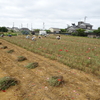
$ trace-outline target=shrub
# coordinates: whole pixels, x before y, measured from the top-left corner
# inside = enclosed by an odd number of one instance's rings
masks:
[[[8,50],[7,53],[11,53],[15,51],[12,49],[13,50]]]
[[[77,36],[79,35],[77,33],[73,33],[70,35]]]
[[[24,67],[31,69],[38,67],[38,63],[36,62],[32,62],[34,63],[30,63]]]
[[[22,61],[27,60],[27,58],[23,56],[19,56],[17,60],[18,61]]]
[[[48,81],[51,86],[59,86],[63,81],[63,76],[52,76]]]
[[[3,35],[7,36],[11,35],[12,36],[17,36],[17,33],[6,33]]]
[[[1,49],[6,49],[7,47],[8,46],[5,46],[1,47]]]
[[[17,84],[17,80],[13,79],[15,78],[7,77],[2,77],[4,78],[0,78],[0,90],[5,90],[11,86],[13,86]]]
[[[87,34],[86,34],[84,29],[77,29],[76,31],[78,36],[87,36]]]

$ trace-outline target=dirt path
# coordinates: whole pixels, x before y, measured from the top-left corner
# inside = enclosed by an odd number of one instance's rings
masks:
[[[2,42],[2,45],[0,45],[1,46],[3,46],[3,45],[9,47],[6,49],[0,49],[0,78],[6,76],[11,76],[19,80],[20,82],[18,85],[10,87],[10,88],[5,91],[7,92],[0,91],[0,100],[74,100],[100,100],[100,79],[90,74],[87,74],[83,72],[73,69],[71,69],[68,67],[58,62],[45,58],[42,56],[35,54],[17,46],[1,39],[0,38],[0,42]],[[65,83],[63,84],[59,87],[52,87],[48,85],[47,79],[52,76],[56,76],[54,75],[62,75],[64,78]],[[38,62],[40,66],[34,69],[26,69],[24,66],[32,62]],[[18,56],[24,56],[28,59],[25,61],[21,62],[17,62],[16,60]],[[6,51],[11,49],[15,49],[13,50],[16,51],[11,54],[7,53]]]

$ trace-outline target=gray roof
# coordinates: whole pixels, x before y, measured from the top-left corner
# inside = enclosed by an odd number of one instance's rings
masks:
[[[31,31],[27,28],[22,28],[19,30],[29,31]]]

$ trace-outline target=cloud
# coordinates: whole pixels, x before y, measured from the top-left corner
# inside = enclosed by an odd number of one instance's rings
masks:
[[[27,27],[27,23],[30,29],[31,25],[32,22],[33,28],[42,28],[43,26],[43,22],[45,22],[45,26],[47,29],[51,27],[67,28],[67,24],[71,25],[71,23],[76,23],[81,20],[84,21],[84,17],[87,16],[86,22],[91,23],[94,27],[92,28],[98,28],[100,25],[98,22],[100,21],[100,12],[99,14],[100,8],[100,1],[98,0],[87,0],[83,1],[79,0],[44,0],[26,0],[28,1],[20,0],[8,0],[4,1],[0,0],[0,10],[2,13],[0,15],[0,26],[5,26],[12,27],[14,21],[15,26],[18,27],[20,27],[22,23],[23,25],[23,27]]]

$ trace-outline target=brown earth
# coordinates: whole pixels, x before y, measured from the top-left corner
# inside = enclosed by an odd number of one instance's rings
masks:
[[[19,79],[19,84],[11,87],[4,92],[5,91],[0,91],[0,100],[100,100],[100,79],[95,76],[91,74],[88,74],[79,70],[71,69],[69,67],[62,64],[56,61],[51,60],[42,56],[38,55],[19,47],[4,40],[0,39],[0,42],[2,42],[2,46],[1,44],[0,47],[5,46],[9,47],[6,49],[0,49],[0,78],[4,77],[5,76],[10,76],[16,78],[18,81]],[[50,86],[49,85],[47,81],[49,77],[54,76],[56,76],[59,75],[63,76],[64,80],[64,83],[58,87],[54,87]],[[34,69],[28,69],[24,67],[26,65],[32,62],[38,62],[40,66]],[[24,56],[28,59],[22,62],[18,62],[17,59],[18,56]],[[14,52],[11,54],[7,53],[8,49],[9,51],[10,49],[14,49]]]

